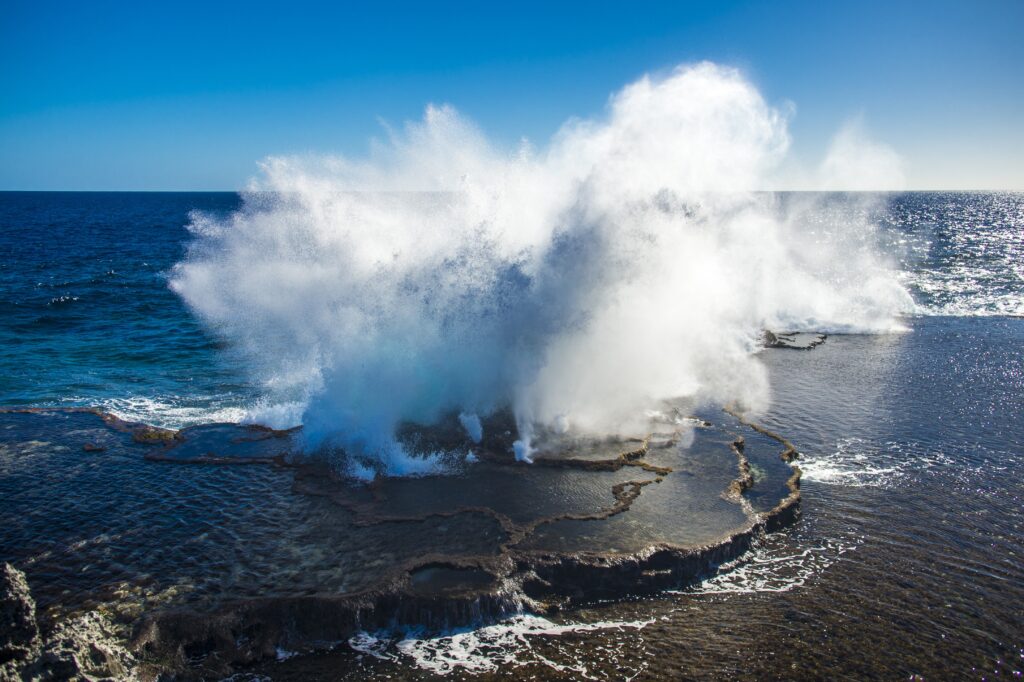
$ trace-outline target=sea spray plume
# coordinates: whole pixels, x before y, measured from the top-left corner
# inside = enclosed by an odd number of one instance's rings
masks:
[[[755,194],[789,146],[785,120],[737,71],[708,64],[680,68],[663,78],[644,77],[612,97],[604,119],[569,121],[546,149],[500,150],[450,107],[428,107],[425,118],[375,145],[367,160],[271,158],[238,212],[224,219],[196,215],[191,227],[196,237],[170,284],[203,319],[251,358],[254,374],[279,401],[299,401],[309,447],[336,446],[346,452],[345,465],[353,475],[422,473],[436,469],[437,460],[410,456],[394,438],[400,421],[431,422],[450,410],[478,416],[511,405],[520,431],[516,455],[529,460],[537,424],[601,434],[631,427],[645,410],[674,395],[766,406],[769,390],[762,366],[751,356],[761,327],[871,329],[890,328],[907,299],[864,240],[853,255],[821,243],[806,248],[801,219],[785,215],[774,196]]]
[[[889,147],[871,140],[866,134],[863,116],[858,116],[845,123],[832,140],[819,170],[819,187],[824,190],[857,191],[900,190],[905,186],[904,164],[900,156]]]

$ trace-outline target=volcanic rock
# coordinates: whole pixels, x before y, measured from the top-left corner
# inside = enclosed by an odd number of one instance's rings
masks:
[[[0,566],[0,679],[12,679],[20,665],[40,647],[39,632],[35,614],[35,604],[24,574],[7,562]]]

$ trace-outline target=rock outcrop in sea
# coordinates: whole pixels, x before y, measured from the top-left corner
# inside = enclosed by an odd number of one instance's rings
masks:
[[[815,332],[773,332],[766,329],[763,333],[763,345],[767,348],[772,348],[796,350],[809,350],[825,342],[827,335]]]

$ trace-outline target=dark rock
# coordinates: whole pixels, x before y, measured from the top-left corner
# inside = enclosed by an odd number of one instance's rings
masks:
[[[172,430],[146,425],[134,427],[131,432],[134,441],[141,444],[165,445],[174,442],[177,437],[177,432]]]
[[[40,653],[22,670],[22,680],[135,680],[135,658],[121,643],[109,621],[98,613],[92,612],[61,623],[47,639]]]
[[[146,446],[124,445],[147,459],[207,464],[270,464],[294,467],[293,491],[340,507],[338,518],[358,529],[379,525],[380,538],[392,528],[460,519],[491,531],[481,549],[462,550],[462,543],[429,548],[388,565],[375,564],[378,574],[356,591],[323,591],[312,581],[308,591],[226,594],[208,604],[174,602],[151,609],[134,622],[131,649],[126,649],[111,623],[95,612],[58,624],[44,641],[18,651],[19,659],[0,679],[131,679],[135,674],[183,679],[223,678],[256,661],[274,658],[278,650],[304,651],[342,641],[360,632],[414,626],[434,632],[491,621],[526,610],[543,614],[596,600],[638,596],[688,584],[745,553],[759,536],[794,522],[799,514],[799,470],[794,466],[782,498],[766,512],[742,505],[744,492],[756,484],[746,450],[757,450],[729,431],[694,436],[725,459],[711,471],[715,486],[691,486],[707,499],[732,503],[722,515],[722,531],[675,544],[659,535],[620,547],[588,541],[571,550],[552,540],[529,542],[544,532],[568,524],[629,521],[635,502],[670,487],[674,476],[701,476],[700,458],[674,446],[683,434],[711,425],[678,411],[667,412],[648,437],[596,439],[551,436],[540,442],[532,468],[511,457],[512,420],[503,412],[485,422],[484,440],[472,448],[479,461],[457,477],[415,480],[379,479],[363,486],[346,482],[321,461],[290,461],[292,433],[236,424],[208,425],[164,433],[93,411],[107,425]],[[449,417],[438,429],[410,424],[400,429],[403,444],[418,452],[445,446],[465,451],[471,444],[456,417]],[[784,462],[797,458],[795,447],[784,438],[733,414],[741,423],[780,443]],[[571,490],[581,504],[564,504],[530,493],[546,484],[560,496]]]
[[[83,445],[83,451],[88,452],[101,452],[106,450],[106,448],[102,446],[89,442]]]
[[[185,428],[166,438],[164,447],[146,454],[146,459],[156,461],[203,464],[284,464],[295,446],[292,439],[296,430],[280,431],[257,425],[214,423]],[[136,437],[140,430],[135,430]]]
[[[35,604],[23,573],[8,563],[4,563],[0,568],[0,678],[5,679],[12,678],[19,665],[39,648],[39,632],[35,614]]]
[[[23,573],[6,562],[0,569],[0,680],[50,681],[55,680],[134,680],[135,659],[121,643],[110,623],[101,615],[94,612],[68,620],[58,625],[45,640],[41,638],[35,612],[35,603]]]
[[[767,348],[776,348],[796,350],[809,350],[824,343],[827,337],[827,334],[806,332],[781,332],[775,333],[766,329],[763,334],[763,345]]]

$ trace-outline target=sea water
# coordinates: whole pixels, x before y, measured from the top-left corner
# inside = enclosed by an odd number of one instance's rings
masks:
[[[579,610],[550,621],[524,619],[446,636],[389,633],[370,656],[364,640],[314,660],[294,656],[270,671],[276,679],[327,669],[339,676],[492,672],[603,679],[629,674],[670,677],[871,676],[979,677],[1021,670],[1024,587],[1021,445],[1024,441],[1024,302],[1024,194],[943,192],[884,195],[877,218],[886,249],[898,262],[898,277],[913,297],[914,309],[900,319],[908,332],[834,335],[810,353],[769,349],[754,356],[767,372],[772,399],[760,418],[794,442],[802,453],[804,520],[706,582],[660,598]],[[186,257],[193,213],[228,216],[242,205],[236,194],[0,193],[0,402],[6,406],[98,406],[127,418],[171,427],[244,418],[273,405],[266,385],[253,377],[246,357],[215,329],[201,324],[168,285],[174,266]],[[814,200],[849,211],[850,195],[826,195]],[[259,483],[272,489],[279,476],[267,473]],[[800,195],[782,195],[777,201],[804,201]],[[173,480],[192,474],[176,469]]]

